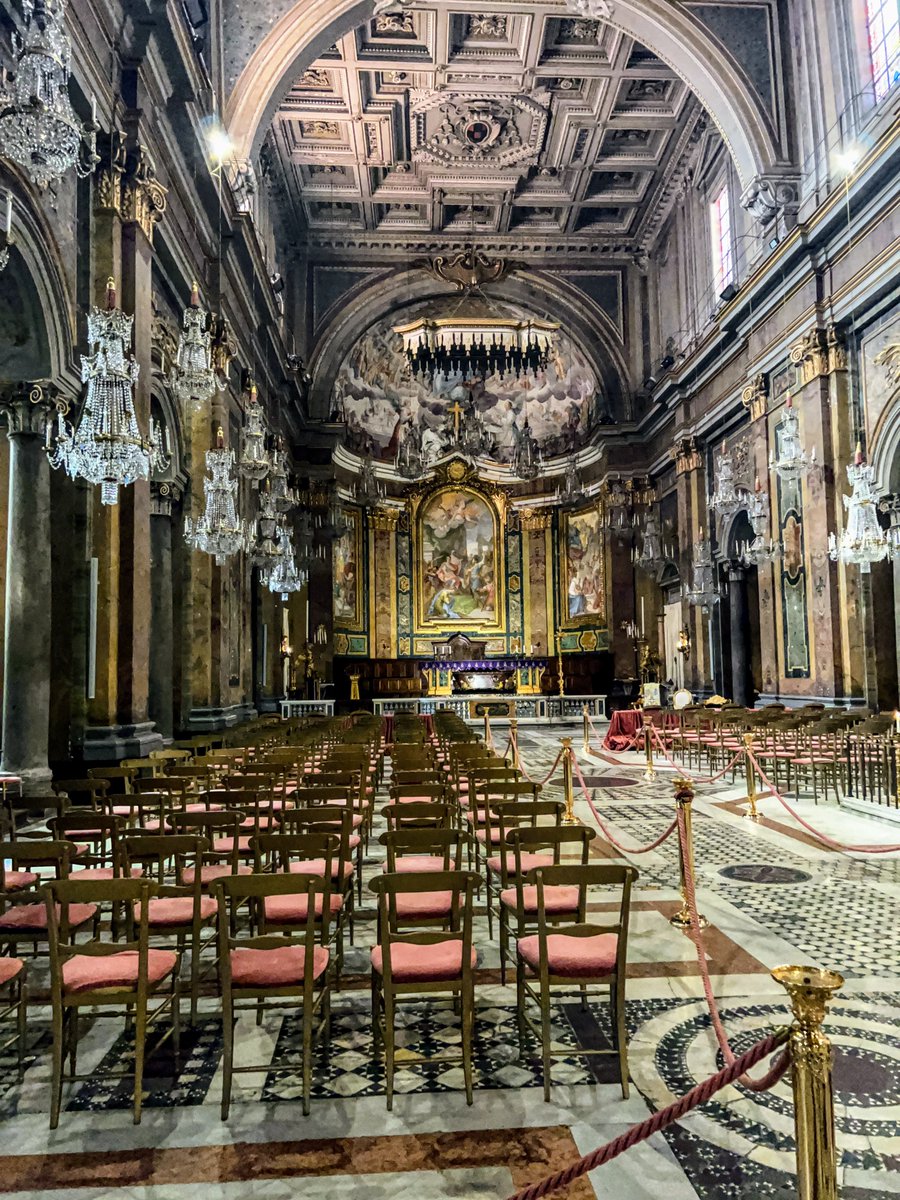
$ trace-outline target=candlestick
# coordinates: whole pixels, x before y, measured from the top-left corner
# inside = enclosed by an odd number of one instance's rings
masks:
[[[643,595],[640,602],[641,613],[640,634],[643,638],[645,634],[645,603]]]

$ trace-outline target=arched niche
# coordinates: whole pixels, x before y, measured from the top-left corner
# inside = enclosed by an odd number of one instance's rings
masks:
[[[490,299],[517,305],[543,318],[559,321],[589,363],[614,419],[629,419],[631,390],[620,335],[612,321],[579,290],[567,287],[562,280],[545,272],[533,271],[526,277],[515,273],[490,288]],[[448,293],[445,287],[421,270],[391,271],[367,279],[343,295],[329,313],[310,360],[310,413],[316,417],[329,416],[332,384],[348,351],[376,320],[395,313],[399,322],[403,310],[423,300],[445,296],[451,309],[459,304],[459,297]]]
[[[757,176],[783,164],[768,117],[740,65],[689,11],[674,6],[670,0],[616,0],[606,21],[646,46],[681,76],[703,104],[717,126],[731,154],[743,187],[747,187]],[[299,0],[273,26],[248,59],[226,104],[225,120],[239,159],[254,159],[281,101],[294,79],[331,44],[372,16],[372,3],[355,0]]]

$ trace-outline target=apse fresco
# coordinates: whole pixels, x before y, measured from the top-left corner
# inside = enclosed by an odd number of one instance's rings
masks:
[[[498,610],[497,588],[498,584],[497,539],[495,517],[487,501],[475,492],[451,487],[441,490],[424,503],[419,522],[419,577],[422,623],[443,625],[458,622],[470,627],[497,624]]]
[[[494,443],[490,455],[502,463],[511,461],[527,408],[529,425],[545,456],[563,455],[581,446],[590,428],[609,419],[593,373],[584,357],[563,332],[557,336],[554,357],[545,371],[519,378],[494,374],[465,382],[457,374],[425,381],[412,375],[399,338],[392,328],[401,321],[401,313],[375,323],[351,350],[337,373],[333,398],[333,416],[344,421],[348,431],[347,444],[351,451],[389,460],[395,456],[400,433],[410,426],[420,433],[423,452],[433,460],[450,450],[454,423],[447,411],[457,403],[467,412],[475,407]],[[442,312],[432,303],[402,312],[402,322]],[[503,314],[522,320],[533,314],[506,305]]]
[[[564,610],[570,624],[576,624],[605,616],[604,541],[599,508],[575,514],[564,514],[561,524],[565,553],[565,568],[562,581],[564,589]]]

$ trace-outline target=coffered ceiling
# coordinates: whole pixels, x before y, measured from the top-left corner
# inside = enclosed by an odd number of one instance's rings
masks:
[[[469,5],[442,1],[381,15],[342,38],[297,79],[277,111],[269,141],[268,168],[282,176],[286,199],[313,252],[346,248],[365,254],[412,248],[425,251],[476,235],[482,246],[499,249],[529,249],[551,255],[590,250],[629,255],[647,247],[684,173],[692,146],[705,124],[705,115],[685,83],[649,51],[605,23],[563,14],[558,5]]]

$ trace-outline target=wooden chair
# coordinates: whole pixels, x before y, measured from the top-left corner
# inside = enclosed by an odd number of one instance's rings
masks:
[[[450,829],[454,827],[455,807],[451,803],[411,802],[400,804],[389,804],[380,810],[389,830],[404,828],[435,828]]]
[[[79,1008],[117,1008],[124,1011],[127,1025],[133,1025],[135,1042],[133,1110],[134,1124],[140,1123],[143,1094],[143,1075],[147,1032],[167,1014],[171,1016],[171,1029],[161,1040],[173,1036],[177,1061],[179,1038],[179,955],[174,951],[149,947],[148,911],[156,889],[148,880],[119,879],[82,881],[57,880],[44,887],[45,920],[49,937],[53,1052],[50,1129],[58,1128],[62,1098],[64,1058],[70,1058],[70,1078],[75,1079]],[[96,909],[106,904],[124,909],[126,924],[126,941],[105,941],[96,934],[91,941],[72,944],[73,935],[82,923],[72,915],[85,908]],[[166,991],[166,995],[152,1011],[149,1003]]]
[[[27,1038],[27,1012],[28,996],[27,969],[25,963],[19,958],[3,956],[0,960],[0,992],[9,992],[5,1001],[0,1000],[0,1023],[14,1018],[16,1032],[0,1044],[0,1052],[4,1052],[12,1045],[16,1045],[18,1079],[21,1083],[24,1073],[24,1060]]]
[[[527,886],[535,888],[537,925],[536,932],[519,938],[516,944],[517,1003],[521,1053],[523,1032],[526,1025],[538,1034],[541,1042],[545,1101],[550,1099],[552,1056],[561,1054],[572,1055],[572,1049],[554,1050],[551,1043],[552,989],[575,986],[586,1008],[588,986],[601,985],[609,988],[614,1048],[579,1048],[578,1054],[616,1054],[623,1098],[629,1097],[625,995],[628,933],[632,885],[639,875],[634,867],[616,864],[586,864],[541,867],[527,874]],[[619,912],[616,921],[587,921],[588,892],[593,888],[620,888]],[[578,903],[574,922],[560,924],[550,894],[571,887],[578,891]],[[540,1026],[537,1030],[527,1015],[527,999],[536,1002],[540,1015]]]
[[[234,1066],[235,1013],[254,1008],[260,1025],[264,1010],[288,1006],[293,1012],[300,1001],[302,1025],[302,1098],[304,1115],[309,1115],[313,1048],[317,1036],[328,1038],[330,1020],[331,971],[329,949],[317,937],[317,906],[323,915],[321,921],[327,922],[328,907],[323,900],[329,881],[309,874],[257,874],[224,878],[215,883],[219,908],[219,976],[223,1014],[223,1056],[222,1119],[228,1118],[234,1071],[267,1071],[271,1064]],[[306,921],[294,927],[290,936],[257,934],[258,922],[267,902],[300,897],[305,901]],[[249,933],[240,933],[235,909],[249,903],[255,910]]]
[[[46,878],[64,879],[68,877],[73,859],[79,848],[71,842],[56,840],[36,840],[0,843],[0,946],[16,947],[21,943],[30,942],[36,955],[38,943],[47,940],[46,913],[40,888]],[[97,917],[97,907],[86,905],[70,911],[70,926],[74,932],[82,931]],[[13,888],[7,888],[6,881],[8,874],[12,874]],[[8,859],[11,865],[8,872],[6,865]],[[39,868],[46,873],[42,879]]]
[[[396,1011],[399,1001],[447,992],[460,1004],[462,1061],[467,1103],[473,1103],[474,977],[477,957],[472,938],[474,894],[480,880],[473,871],[441,871],[417,873],[386,873],[371,880],[369,886],[379,899],[379,942],[371,951],[372,975],[373,1053],[378,1053],[380,1043],[384,1044],[387,1109],[392,1110],[396,1051],[395,1040]],[[450,909],[459,915],[457,928],[451,931],[426,930],[402,933],[398,904],[402,898],[430,893],[451,893]],[[434,1058],[418,1058],[404,1053],[404,1065],[414,1061],[434,1063]]]

